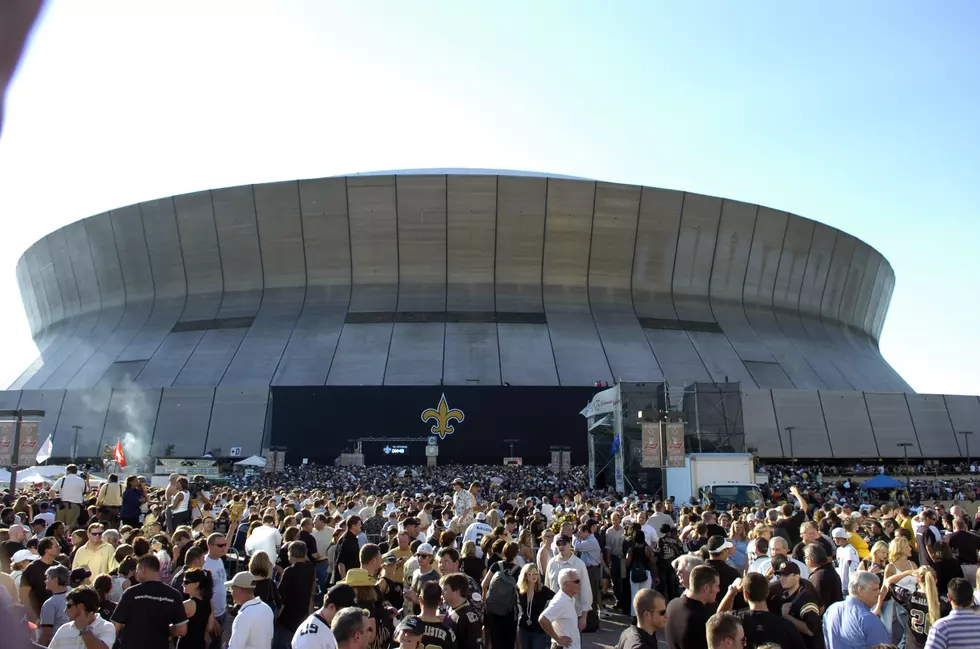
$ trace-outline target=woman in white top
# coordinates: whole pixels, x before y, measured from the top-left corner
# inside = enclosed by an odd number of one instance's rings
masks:
[[[170,504],[170,508],[174,527],[187,524],[191,521],[189,484],[187,478],[182,476],[177,480],[178,489]]]

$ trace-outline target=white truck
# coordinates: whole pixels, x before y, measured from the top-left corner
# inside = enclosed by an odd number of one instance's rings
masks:
[[[727,509],[730,504],[752,505],[763,497],[757,483],[752,454],[726,453],[701,453],[686,455],[685,460],[685,467],[667,468],[667,496],[674,496],[676,504],[688,504],[692,499],[703,504],[711,500],[721,509]]]

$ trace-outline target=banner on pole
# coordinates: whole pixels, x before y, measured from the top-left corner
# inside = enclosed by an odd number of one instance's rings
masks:
[[[641,468],[662,468],[663,464],[663,451],[661,445],[661,423],[658,422],[654,423],[642,423]]]
[[[11,421],[0,421],[0,466],[11,466],[11,462],[13,454],[13,450],[14,430],[15,422]]]
[[[595,443],[593,435],[587,435],[588,455],[588,481],[590,490],[595,488],[596,473],[595,450]]]
[[[561,450],[551,450],[551,461],[550,466],[552,471],[556,473],[561,470]]]
[[[35,421],[22,421],[21,425],[20,444],[18,452],[17,461],[17,466],[33,466],[36,462],[36,458],[39,446],[38,435],[38,430],[39,422]]]
[[[665,428],[667,459],[667,467],[685,467],[684,423],[680,422],[671,422],[666,424]]]
[[[621,402],[620,389],[619,384],[595,394],[589,404],[579,413],[586,417],[596,417],[602,414],[616,412]]]

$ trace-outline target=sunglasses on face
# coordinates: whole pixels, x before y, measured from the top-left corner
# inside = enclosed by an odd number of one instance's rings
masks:
[[[579,579],[575,579],[577,580],[571,580],[571,583],[580,584],[581,580]]]
[[[104,533],[101,531],[91,531],[90,533],[89,531],[89,536],[100,536]]]

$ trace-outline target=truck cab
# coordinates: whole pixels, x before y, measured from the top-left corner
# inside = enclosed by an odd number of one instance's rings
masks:
[[[763,500],[763,495],[757,484],[713,484],[701,488],[701,501],[704,506],[710,501],[714,502],[719,510],[728,509],[731,505],[746,506],[753,506],[757,500]]]

